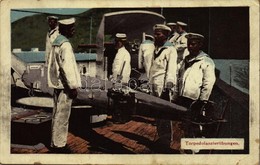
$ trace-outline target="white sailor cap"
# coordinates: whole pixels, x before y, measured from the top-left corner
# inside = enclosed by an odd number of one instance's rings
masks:
[[[58,20],[58,17],[56,16],[47,16],[47,20],[52,19]]]
[[[155,31],[156,30],[160,30],[171,31],[171,28],[163,24],[156,24],[155,26],[154,24],[153,30]]]
[[[115,37],[117,38],[115,39],[122,40],[123,41],[127,39],[127,37],[125,33],[116,33]]]
[[[183,22],[179,21],[177,21],[177,25],[182,26],[187,26],[187,24]]]
[[[177,24],[173,22],[170,22],[165,25],[169,26],[176,26]]]
[[[204,36],[200,34],[196,33],[189,33],[184,36],[188,39],[194,39],[203,41],[204,40]]]
[[[145,34],[145,38],[148,38],[154,40],[154,37],[151,35]]]
[[[74,18],[68,18],[70,19],[65,19],[57,21],[60,23],[58,24],[65,25],[70,25],[75,23],[76,19]]]

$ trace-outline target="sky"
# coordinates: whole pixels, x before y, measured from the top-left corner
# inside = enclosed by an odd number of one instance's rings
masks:
[[[88,10],[87,8],[45,8],[31,9],[27,8],[29,9],[13,9],[11,12],[11,22],[13,22],[18,20],[27,16],[31,16],[37,14],[39,13],[33,13],[36,12],[40,12],[54,14],[70,15],[79,14]],[[18,10],[20,11],[15,11]]]

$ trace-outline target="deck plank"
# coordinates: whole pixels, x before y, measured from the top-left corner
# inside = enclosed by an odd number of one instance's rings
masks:
[[[152,125],[151,122],[154,122],[154,119],[140,116],[133,116],[132,120],[129,121],[123,124],[113,123],[105,124],[98,127],[88,128],[84,130],[82,134],[77,134],[71,131],[69,133],[67,142],[68,146],[72,151],[72,153],[87,154],[101,154],[114,153],[118,154],[122,153],[143,154],[156,153],[156,151],[153,151],[151,146],[156,136],[156,126]],[[11,153],[15,154],[18,153],[49,153],[48,144],[45,144],[45,147],[39,150],[28,149],[20,148],[11,148]],[[178,144],[177,145],[175,141],[173,149],[178,149]]]

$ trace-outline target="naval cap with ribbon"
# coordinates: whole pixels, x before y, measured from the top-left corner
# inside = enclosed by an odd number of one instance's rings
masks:
[[[200,34],[196,33],[188,33],[188,35],[187,33],[185,37],[188,39],[193,39],[203,41],[204,40],[204,36]]]
[[[76,19],[74,18],[68,18],[70,19],[66,19],[60,20],[58,21],[60,25],[71,25],[75,23]]]
[[[128,38],[127,37],[125,33],[116,33],[115,37],[116,37],[117,40],[121,40],[124,41]]]
[[[154,40],[154,37],[151,35],[145,34],[145,38],[151,39]]]
[[[50,15],[52,16],[47,16],[47,20],[53,19],[58,20],[58,17],[56,16]]]
[[[177,21],[177,25],[182,26],[187,26],[187,24],[183,22],[179,21]]]
[[[176,26],[177,24],[173,22],[170,22],[165,25],[169,26]]]
[[[154,32],[156,30],[162,30],[169,31],[170,33],[171,29],[171,28],[164,24],[156,24],[156,26],[155,24],[153,28]]]

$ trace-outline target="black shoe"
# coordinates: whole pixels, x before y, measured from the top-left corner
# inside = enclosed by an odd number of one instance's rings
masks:
[[[180,151],[173,149],[170,147],[170,142],[171,144],[170,140],[161,138],[157,139],[157,140],[153,142],[151,149],[152,147],[152,149],[155,153],[164,154],[180,154]]]
[[[112,116],[112,122],[115,124],[124,124],[125,122],[123,120],[122,116],[120,114],[116,114]]]
[[[68,146],[67,145],[64,147],[51,147],[49,153],[66,154],[72,153],[72,152]]]

